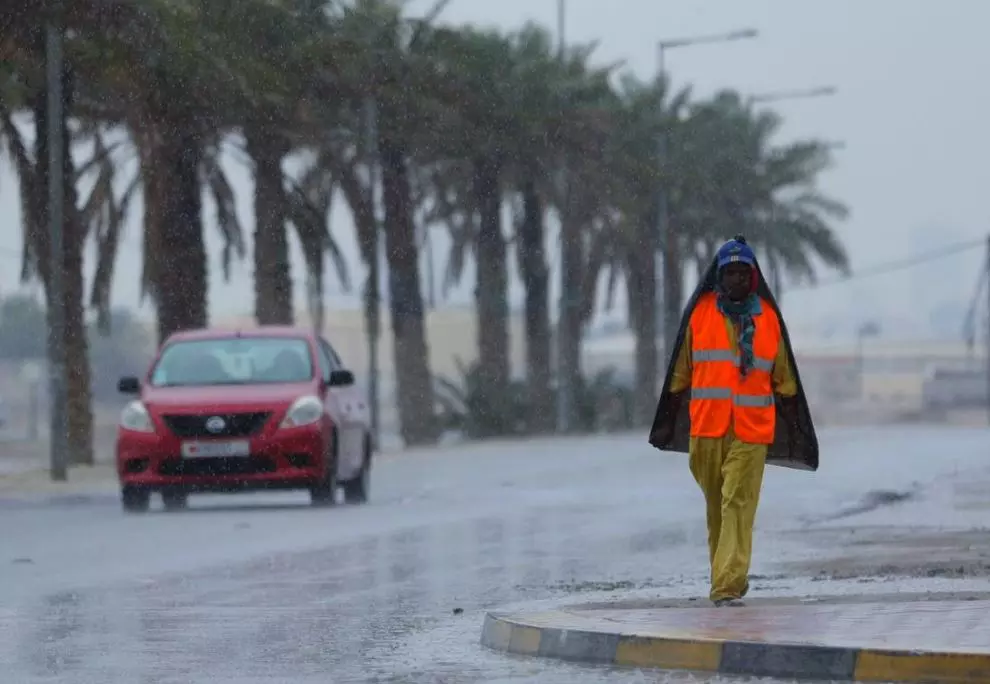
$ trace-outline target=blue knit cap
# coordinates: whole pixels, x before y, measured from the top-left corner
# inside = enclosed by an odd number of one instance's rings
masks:
[[[737,236],[725,243],[717,252],[717,267],[720,269],[731,263],[736,262],[745,263],[755,268],[756,260],[755,255],[752,249],[748,246],[744,237],[738,234]]]

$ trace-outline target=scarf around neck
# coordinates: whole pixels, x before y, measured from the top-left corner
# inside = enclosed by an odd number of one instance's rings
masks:
[[[717,300],[717,306],[720,312],[732,320],[737,330],[737,343],[740,354],[740,372],[744,377],[753,366],[754,357],[753,342],[755,331],[755,325],[754,316],[762,312],[759,298],[755,293],[750,295],[742,301],[732,301],[720,288],[716,290]]]

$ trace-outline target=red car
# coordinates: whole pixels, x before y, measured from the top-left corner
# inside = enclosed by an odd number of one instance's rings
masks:
[[[329,343],[310,331],[288,327],[262,327],[243,331],[196,330],[174,334],[165,341],[145,378],[125,377],[118,382],[119,392],[139,396],[122,410],[117,439],[116,460],[124,510],[135,512],[148,510],[152,492],[160,492],[166,510],[184,508],[190,492],[225,492],[280,489],[308,489],[313,505],[333,505],[339,485],[347,502],[360,504],[368,500],[372,451],[367,400]]]

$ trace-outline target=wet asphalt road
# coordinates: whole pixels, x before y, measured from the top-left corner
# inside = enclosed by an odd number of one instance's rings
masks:
[[[0,681],[7,683],[140,684],[302,684],[334,682],[562,682],[721,681],[685,675],[607,671],[489,653],[476,646],[483,610],[520,602],[613,589],[653,587],[658,595],[704,591],[706,556],[702,505],[684,456],[657,454],[637,435],[466,446],[381,460],[375,468],[371,505],[311,510],[303,494],[194,498],[188,512],[123,515],[112,490],[75,497],[0,502]],[[965,429],[887,428],[826,431],[823,436],[823,469],[815,475],[776,468],[768,470],[758,526],[755,573],[773,573],[780,562],[824,551],[803,546],[792,530],[831,518],[860,515],[890,499],[870,491],[911,492],[985,467],[990,431]]]

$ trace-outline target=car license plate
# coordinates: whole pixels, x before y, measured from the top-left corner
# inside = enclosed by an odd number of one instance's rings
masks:
[[[236,441],[199,441],[183,442],[181,449],[183,457],[189,458],[247,457],[250,452],[249,448],[250,444],[246,439]]]

